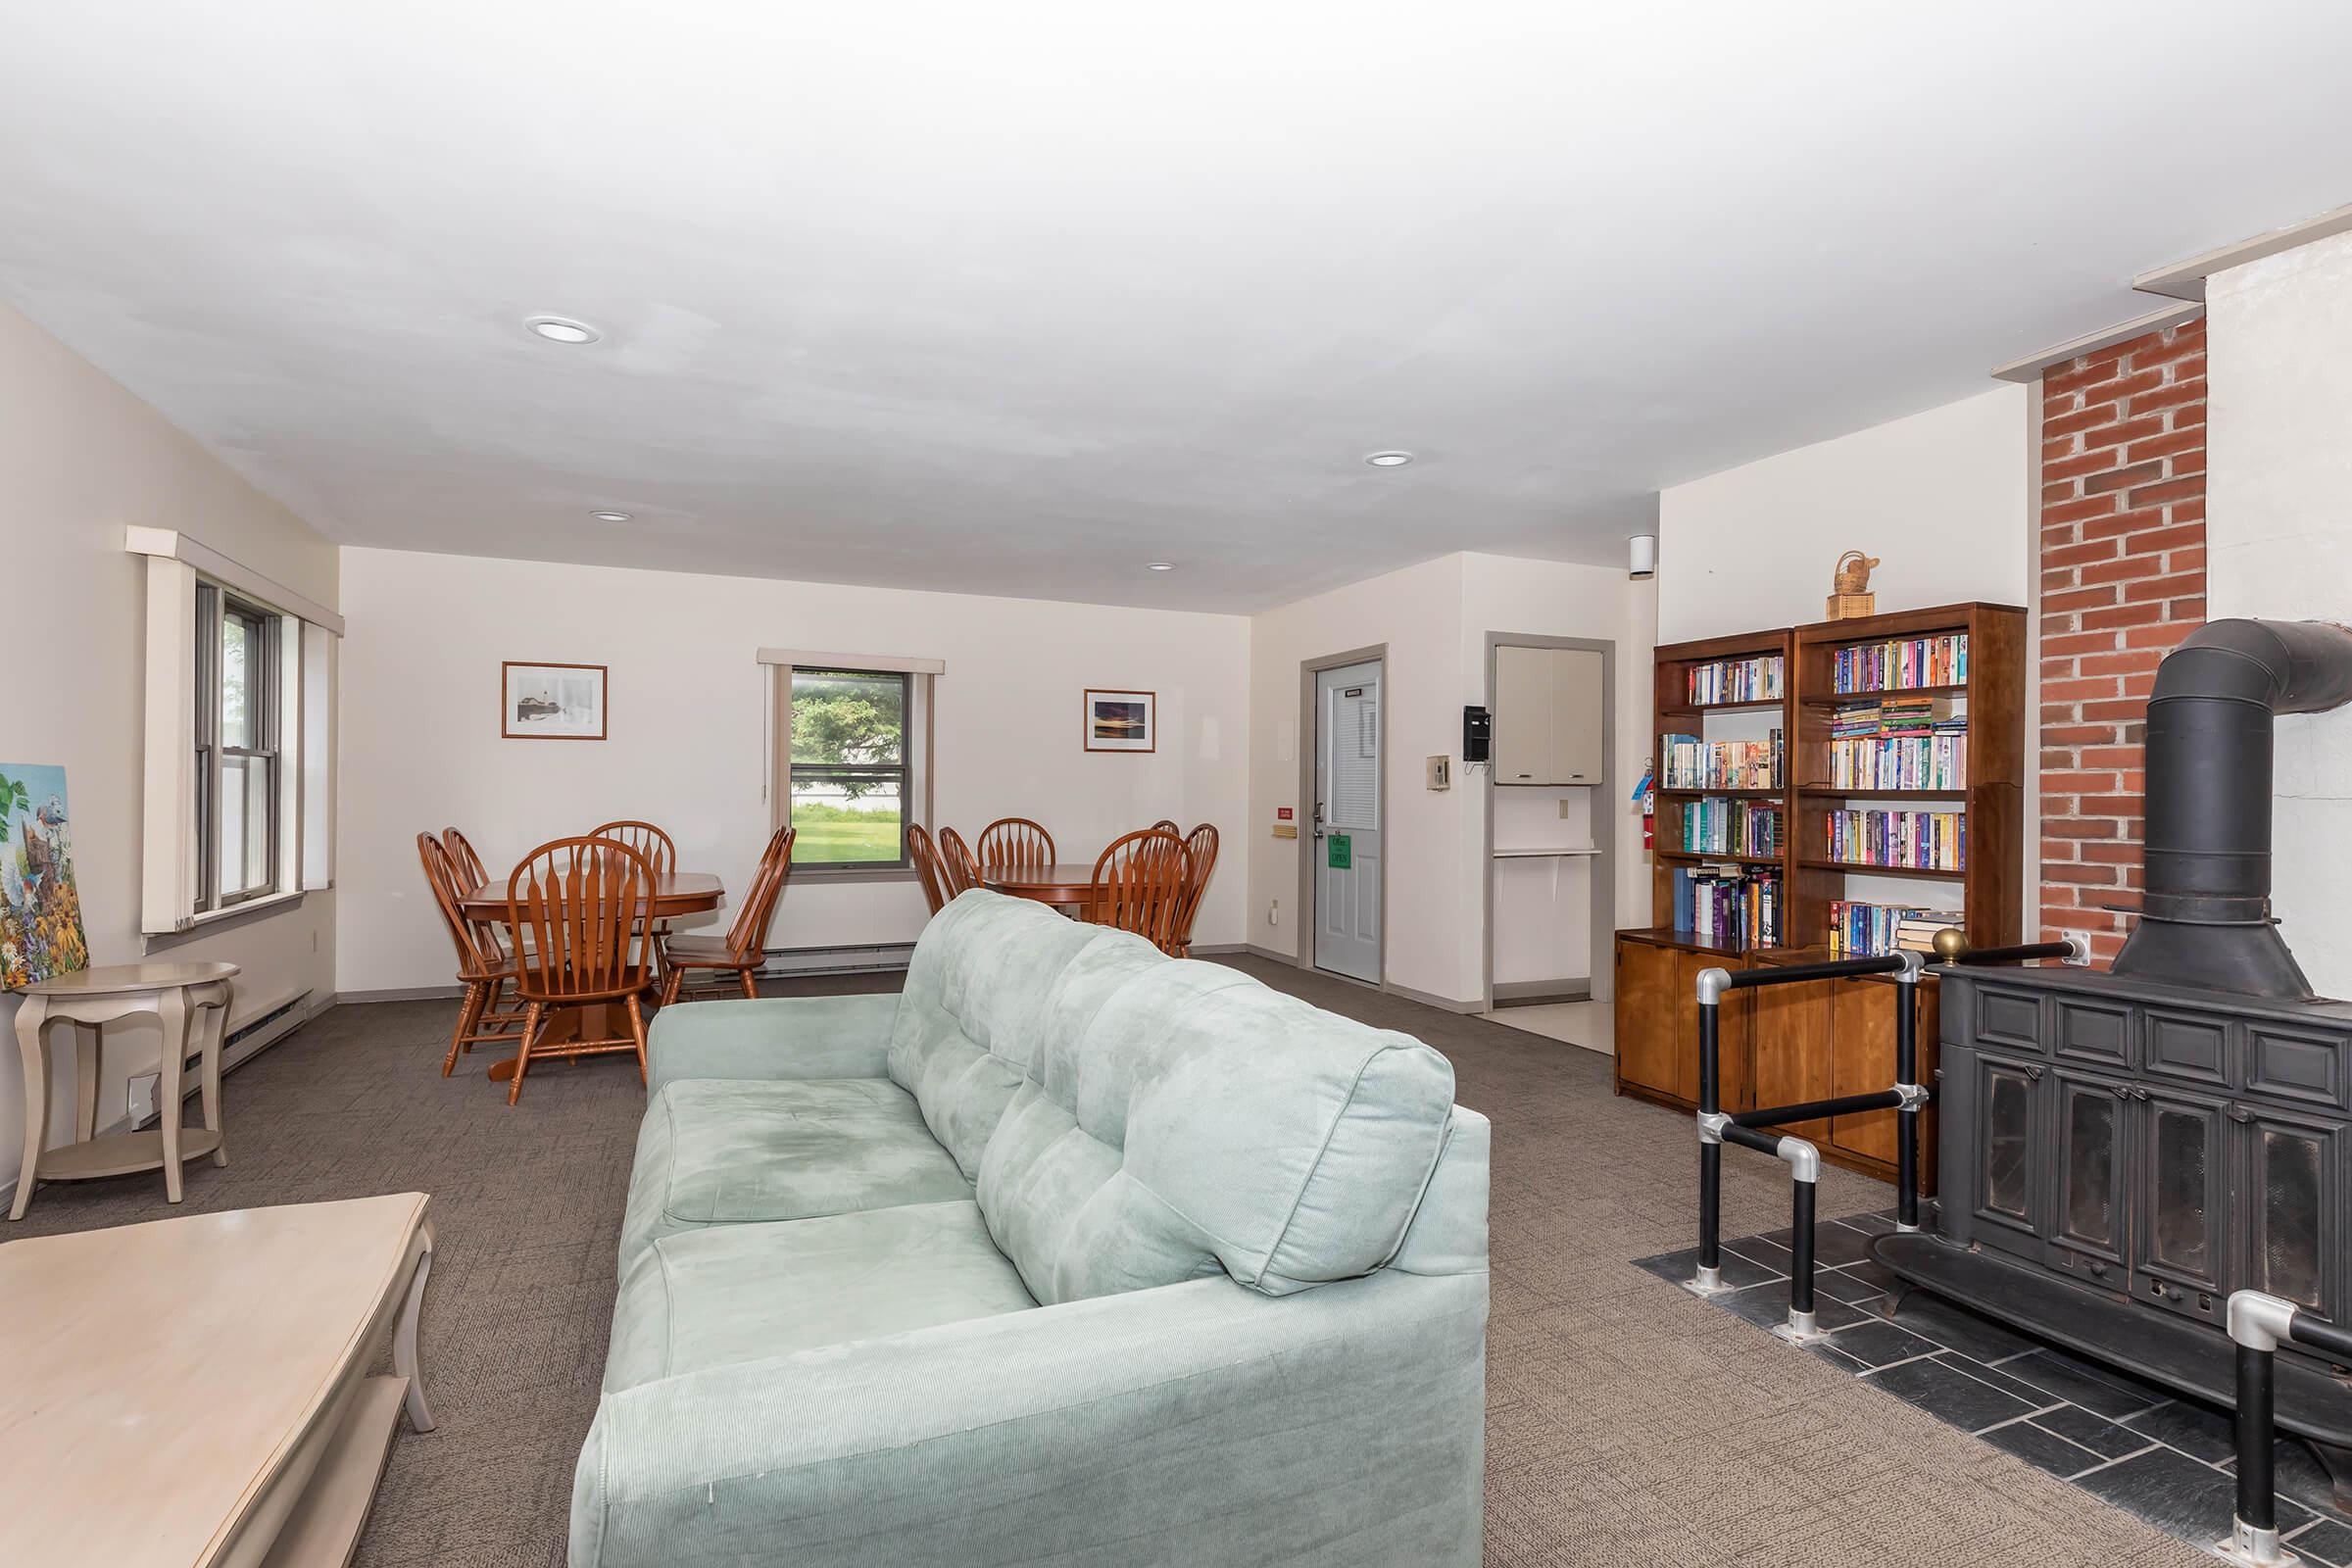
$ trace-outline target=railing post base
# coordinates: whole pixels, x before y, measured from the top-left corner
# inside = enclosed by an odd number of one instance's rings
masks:
[[[1697,1267],[1692,1278],[1681,1282],[1682,1288],[1690,1293],[1705,1298],[1710,1298],[1731,1293],[1732,1288],[1723,1281],[1720,1268],[1709,1268],[1702,1265]]]
[[[1788,1343],[1801,1346],[1819,1343],[1830,1338],[1829,1332],[1819,1328],[1815,1312],[1797,1312],[1792,1310],[1786,1321],[1769,1329],[1770,1334]]]
[[[2292,1568],[2304,1560],[2283,1545],[2276,1529],[2258,1529],[2233,1516],[2231,1537],[2215,1544],[2214,1550],[2226,1560],[2252,1568]]]

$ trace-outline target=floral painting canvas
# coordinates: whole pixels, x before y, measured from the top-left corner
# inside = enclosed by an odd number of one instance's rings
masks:
[[[0,764],[0,986],[12,990],[87,967],[89,959],[74,869],[65,772],[59,766]]]

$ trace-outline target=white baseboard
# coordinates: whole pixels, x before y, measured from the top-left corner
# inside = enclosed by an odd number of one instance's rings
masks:
[[[450,985],[384,989],[339,993],[334,1000],[339,1004],[359,1005],[415,1001],[457,1000],[465,994],[463,985]]]

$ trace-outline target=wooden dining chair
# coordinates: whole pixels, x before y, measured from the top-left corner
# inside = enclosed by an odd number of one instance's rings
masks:
[[[463,831],[455,826],[448,826],[441,833],[441,845],[446,850],[461,889],[469,892],[480,889],[488,884],[488,873],[481,858]],[[505,937],[500,922],[494,918],[469,917],[481,942],[502,956],[506,955]]]
[[[449,826],[442,831],[441,842],[461,878],[471,888],[477,888],[488,882],[487,872],[483,861],[462,830],[455,826]]]
[[[451,1075],[461,1053],[469,1053],[477,1042],[512,1041],[525,1017],[520,1007],[500,1007],[501,995],[516,978],[514,962],[503,948],[485,940],[482,926],[465,917],[459,900],[468,890],[446,845],[429,833],[418,833],[416,843],[425,878],[458,956],[458,980],[465,986],[461,1009],[444,1061],[444,1077]]]
[[[1028,869],[1044,869],[1055,862],[1055,846],[1051,834],[1040,824],[1027,818],[1005,817],[991,823],[981,834],[976,847],[977,861],[981,866]]]
[[[650,922],[655,870],[644,855],[618,840],[591,836],[553,841],[532,851],[514,869],[508,880],[508,921],[516,956],[516,988],[526,1009],[522,1037],[508,1099],[514,1104],[532,1059],[635,1052],[643,1082],[646,1072],[646,1036],[640,995],[649,987],[656,944],[642,937]],[[560,1011],[615,1004],[625,1008],[628,1034],[550,1043],[543,1039]]]
[[[1181,827],[1174,819],[1162,818],[1151,825],[1154,828],[1183,836]]]
[[[643,856],[657,878],[674,875],[676,868],[675,843],[666,832],[654,824],[642,820],[624,819],[605,823],[591,830],[589,836],[623,844]],[[663,918],[647,934],[646,941],[654,949],[654,961],[660,965],[662,946],[670,935],[673,922]]]
[[[1219,844],[1218,830],[1211,824],[1201,822],[1184,838],[1188,856],[1188,880],[1178,915],[1176,956],[1190,956],[1195,919],[1218,854]]]
[[[1177,956],[1178,919],[1189,879],[1189,852],[1182,837],[1157,827],[1132,832],[1112,842],[1096,861],[1085,918],[1144,936],[1164,952]]]
[[[980,884],[980,868],[969,847],[956,830],[949,827],[940,830],[937,842],[946,875],[946,897],[950,900]]]
[[[929,831],[919,823],[907,825],[906,832],[908,857],[917,874],[930,913],[937,914],[948,900],[948,876],[940,850]]]
[[[690,935],[665,939],[662,945],[663,975],[661,1002],[665,1006],[679,1002],[688,971],[734,972],[743,997],[757,1000],[755,973],[764,959],[766,933],[789,872],[796,830],[787,825],[774,832],[764,849],[748,891],[727,932],[719,937]]]

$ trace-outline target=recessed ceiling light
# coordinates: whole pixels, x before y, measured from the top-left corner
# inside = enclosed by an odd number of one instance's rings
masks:
[[[1175,569],[1174,564],[1163,562],[1148,563],[1148,569],[1156,572],[1166,572]]]
[[[626,512],[614,510],[596,510],[589,513],[591,518],[605,522],[617,523],[632,520],[632,514]]]
[[[601,333],[593,327],[575,319],[551,316],[539,316],[528,318],[524,323],[530,331],[547,340],[569,345],[587,344],[599,340]]]
[[[1403,466],[1413,462],[1413,454],[1399,450],[1388,450],[1369,454],[1364,461],[1371,466],[1385,467],[1394,467]]]

